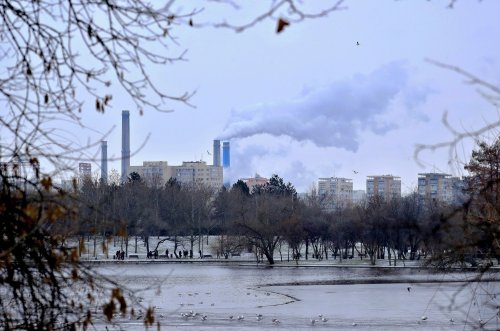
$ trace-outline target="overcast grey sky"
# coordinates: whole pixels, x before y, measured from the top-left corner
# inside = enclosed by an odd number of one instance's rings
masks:
[[[465,84],[463,77],[426,62],[427,58],[462,67],[495,84],[500,86],[500,42],[500,0],[459,1],[452,10],[446,8],[447,1],[405,1],[381,0],[377,1],[346,1],[347,10],[332,13],[326,17],[290,25],[282,34],[275,34],[275,21],[266,21],[242,33],[212,28],[197,29],[185,27],[173,32],[179,37],[180,46],[172,47],[171,52],[187,49],[188,61],[154,70],[153,77],[160,85],[175,93],[196,90],[196,94],[191,101],[197,108],[175,105],[175,112],[166,114],[147,109],[142,117],[135,111],[132,102],[115,90],[112,109],[103,115],[95,114],[92,102],[86,107],[85,122],[103,133],[116,124],[115,129],[108,138],[108,156],[120,157],[121,109],[131,109],[131,147],[137,149],[150,133],[150,141],[130,159],[134,166],[146,160],[165,160],[172,164],[201,159],[211,163],[212,140],[216,138],[230,138],[232,147],[231,179],[255,175],[269,176],[276,173],[293,183],[300,192],[308,190],[319,177],[341,176],[353,179],[355,189],[364,189],[367,175],[390,174],[402,176],[403,190],[408,191],[416,186],[417,172],[438,171],[460,174],[457,166],[449,167],[447,150],[425,152],[421,155],[426,168],[419,167],[413,158],[415,144],[441,142],[451,137],[440,122],[443,112],[448,111],[450,121],[456,128],[471,130],[499,117],[497,109],[478,96],[475,87]],[[238,13],[215,4],[194,20],[234,19],[241,23],[261,8]],[[469,156],[471,142],[460,147],[459,153],[464,160]],[[79,140],[96,139],[97,134],[85,132]],[[120,169],[119,162],[112,162],[107,169]]]

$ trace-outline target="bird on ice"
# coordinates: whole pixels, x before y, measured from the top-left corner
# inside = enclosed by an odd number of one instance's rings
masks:
[[[425,315],[421,317],[421,320],[425,320],[423,321],[427,320],[427,315],[426,317]]]
[[[411,290],[411,286],[409,286],[408,288],[407,286],[407,291],[410,292]]]
[[[279,325],[280,323],[281,322],[277,319],[276,318],[272,319],[272,323],[275,325]]]
[[[244,319],[244,316],[240,315],[240,317],[239,315],[237,319],[241,321],[242,320]]]

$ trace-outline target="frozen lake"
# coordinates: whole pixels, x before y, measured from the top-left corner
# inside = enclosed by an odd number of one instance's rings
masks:
[[[448,273],[435,273],[428,270],[416,268],[301,267],[281,266],[272,268],[249,265],[151,264],[125,264],[99,265],[98,270],[126,287],[136,290],[144,306],[154,306],[156,314],[164,329],[193,330],[272,330],[276,329],[361,330],[476,330],[483,324],[483,330],[500,330],[500,323],[496,308],[499,303],[496,294],[500,288],[499,282],[466,282],[475,275],[462,272]],[[133,330],[144,329],[142,322],[118,317],[119,325],[115,329]],[[196,312],[198,316],[188,318],[180,316],[191,311]],[[499,274],[492,272],[487,276],[496,280]],[[321,321],[320,314],[327,318],[326,322]],[[278,319],[281,323],[273,324],[272,319]],[[237,320],[237,316],[244,316],[243,320]],[[257,318],[258,313],[262,315],[262,320]],[[206,320],[202,320],[201,315],[206,315]]]

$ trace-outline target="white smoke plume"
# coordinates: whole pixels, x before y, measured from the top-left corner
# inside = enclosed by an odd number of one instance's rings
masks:
[[[430,90],[410,83],[409,74],[403,63],[395,62],[386,65],[367,75],[357,75],[344,81],[338,81],[320,89],[310,91],[295,99],[287,101],[256,105],[232,112],[224,130],[218,139],[225,140],[250,137],[261,134],[269,134],[275,136],[288,136],[297,141],[309,141],[320,147],[336,147],[355,152],[358,148],[360,133],[367,130],[381,136],[390,130],[397,128],[399,124],[397,119],[387,119],[383,116],[391,106],[397,105],[406,108],[405,112],[411,110],[425,101]]]

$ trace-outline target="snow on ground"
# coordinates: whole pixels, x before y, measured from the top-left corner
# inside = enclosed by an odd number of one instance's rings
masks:
[[[435,273],[421,268],[404,268],[398,269],[343,267],[302,267],[284,266],[271,268],[246,264],[170,264],[158,263],[139,264],[125,263],[101,264],[95,267],[101,272],[127,287],[136,291],[146,306],[153,306],[163,329],[195,330],[314,330],[469,330],[478,329],[482,320],[484,330],[500,330],[500,323],[496,308],[499,303],[495,295],[500,288],[499,282],[471,283],[466,282],[474,274],[461,272],[447,273]],[[144,330],[141,320],[118,318],[116,329],[133,330]],[[354,283],[347,285],[330,285],[333,281]],[[494,278],[499,275],[493,271],[489,276]],[[191,310],[196,316],[185,317]],[[278,319],[280,323],[273,323],[272,319]]]

